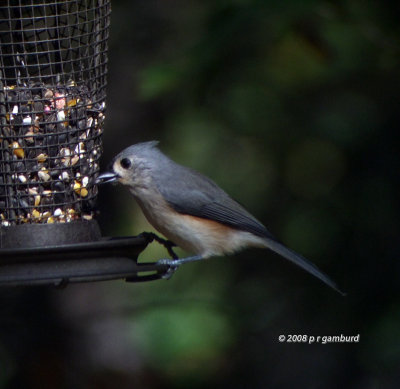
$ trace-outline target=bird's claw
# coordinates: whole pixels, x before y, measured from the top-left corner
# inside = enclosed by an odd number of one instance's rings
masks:
[[[167,271],[163,276],[162,278],[166,279],[170,279],[177,269],[183,264],[191,262],[198,261],[203,259],[202,256],[198,255],[196,256],[189,257],[178,259],[161,259],[156,262],[156,264],[161,265],[165,265],[169,267]]]
[[[143,237],[150,243],[155,240],[157,242],[165,247],[168,252],[169,255],[174,259],[178,259],[178,257],[174,251],[173,252],[173,247],[176,247],[176,244],[168,240],[164,239],[160,237],[156,234],[152,232],[143,232],[139,235]]]
[[[179,267],[181,264],[179,260],[169,259],[161,259],[156,262],[157,265],[164,265],[168,266],[168,268],[166,272],[162,277],[164,279],[170,279]]]

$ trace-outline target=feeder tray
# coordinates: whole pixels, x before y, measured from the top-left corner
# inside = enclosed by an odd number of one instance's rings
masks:
[[[56,245],[44,247],[37,247],[14,249],[3,249],[1,253],[2,259],[0,269],[0,286],[31,285],[51,284],[57,286],[64,286],[69,283],[121,279],[131,282],[149,281],[163,278],[168,270],[168,266],[155,263],[137,263],[137,256],[145,248],[149,242],[145,237],[140,236],[136,237],[114,238],[104,238],[95,242]]]
[[[136,261],[138,255],[150,241],[144,237],[102,239],[95,217],[97,190],[95,180],[99,172],[99,160],[102,150],[101,138],[105,117],[107,61],[107,43],[111,8],[109,0],[20,0],[16,2],[9,0],[0,9],[0,284],[58,283],[126,278],[132,281],[159,278],[166,267],[153,264],[139,265]],[[138,276],[144,271],[152,271],[154,275],[144,278]]]

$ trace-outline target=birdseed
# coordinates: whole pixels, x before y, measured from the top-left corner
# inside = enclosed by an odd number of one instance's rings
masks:
[[[47,223],[68,222],[81,219],[91,220],[95,213],[95,200],[97,193],[95,178],[99,170],[98,162],[101,152],[101,137],[105,115],[105,102],[96,102],[86,85],[77,85],[73,80],[64,85],[51,86],[40,83],[25,86],[3,86],[0,82],[0,225],[5,226],[28,223]]]

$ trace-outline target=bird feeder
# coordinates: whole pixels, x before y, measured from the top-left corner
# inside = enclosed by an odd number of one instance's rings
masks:
[[[140,266],[136,261],[138,255],[149,242],[149,235],[135,237],[107,239],[102,237],[95,217],[97,189],[95,179],[99,172],[99,161],[102,151],[101,139],[105,118],[107,59],[107,45],[111,8],[109,0],[23,0],[17,1],[7,0],[0,5],[0,256],[0,284],[60,283],[120,278],[135,280],[159,278],[167,267],[149,264]],[[144,270],[154,272],[149,276],[139,277]]]

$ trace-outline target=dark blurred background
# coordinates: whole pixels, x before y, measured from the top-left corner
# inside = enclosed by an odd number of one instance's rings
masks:
[[[191,0],[159,1],[114,0],[109,48],[108,107],[104,143],[103,168],[122,149],[135,142],[158,139],[162,150],[176,160],[210,176],[251,211],[285,244],[306,256],[327,272],[349,294],[345,298],[273,253],[261,250],[248,250],[237,255],[183,266],[171,280],[131,285],[121,281],[67,286],[63,291],[45,287],[0,289],[0,388],[107,388],[244,388],[397,388],[400,377],[400,277],[398,205],[399,175],[397,137],[399,117],[399,6],[398,2],[332,1]],[[134,235],[150,228],[125,187],[102,187],[99,202],[101,227],[105,235]],[[359,343],[313,344],[279,343],[278,335],[360,335]],[[142,261],[165,257],[165,252],[154,243],[141,256]]]

